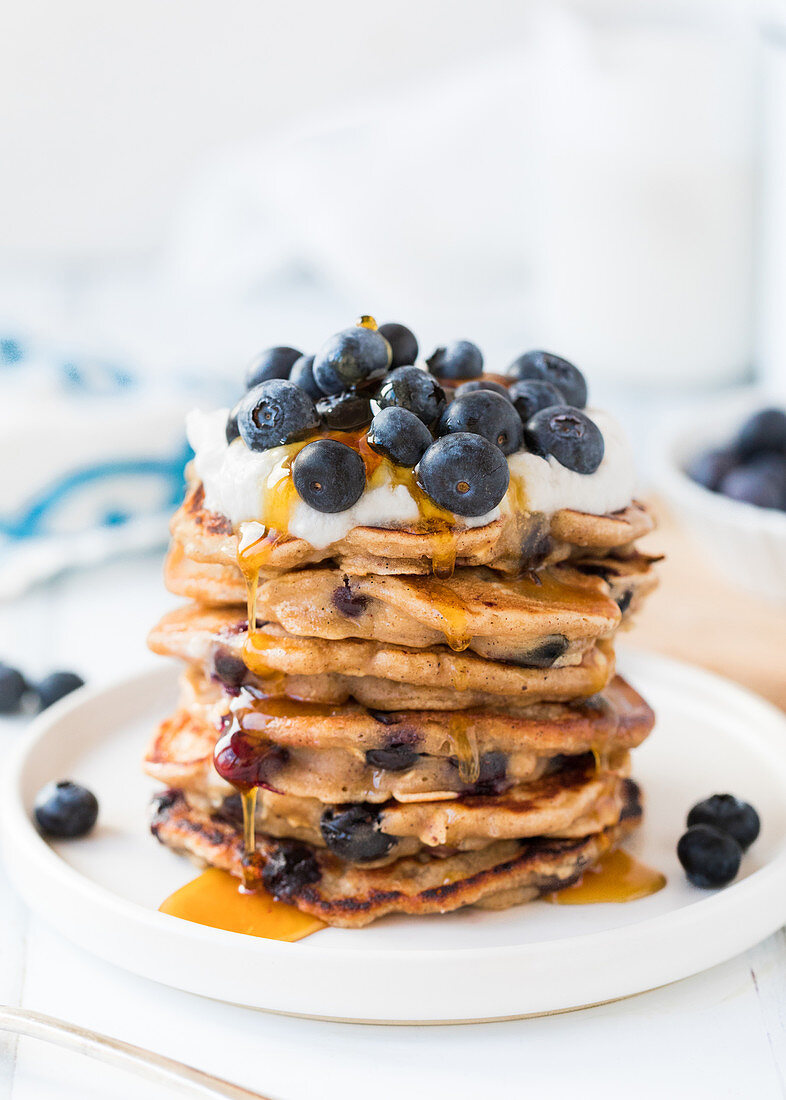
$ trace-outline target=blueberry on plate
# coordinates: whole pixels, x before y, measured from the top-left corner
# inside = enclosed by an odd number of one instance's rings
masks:
[[[453,395],[455,398],[477,390],[488,390],[496,393],[509,400],[510,400],[509,390],[505,385],[491,380],[487,380],[482,379],[474,379],[463,383],[457,387]]]
[[[499,448],[481,436],[467,433],[455,433],[441,437],[427,449],[418,467],[419,483],[430,498],[441,507],[457,515],[473,517],[484,515],[498,505],[507,491],[510,476],[507,460]]]
[[[380,816],[378,808],[368,804],[357,803],[329,808],[323,812],[320,825],[323,838],[329,850],[339,857],[348,861],[361,863],[374,861],[384,857],[396,843],[396,838],[382,832],[380,828]]]
[[[711,491],[717,491],[727,473],[731,471],[737,461],[734,451],[728,448],[718,448],[702,452],[687,464],[685,471],[689,478]]]
[[[696,824],[691,827],[680,837],[677,848],[678,858],[690,882],[696,886],[707,889],[726,885],[732,881],[738,873],[742,857],[742,849],[737,841],[730,835],[712,826],[704,824]]]
[[[432,374],[440,378],[461,380],[478,378],[483,372],[483,357],[478,347],[469,341],[460,340],[443,347],[438,347],[426,361]]]
[[[786,455],[786,411],[778,408],[766,408],[757,412],[748,419],[739,431],[735,444],[735,448],[740,458],[747,459],[766,452],[774,452]]]
[[[324,396],[322,391],[317,384],[313,375],[314,355],[302,355],[293,365],[289,374],[289,380],[307,393],[315,402]]]
[[[47,835],[62,838],[71,838],[83,836],[93,828],[97,819],[99,807],[95,795],[85,787],[68,780],[47,783],[39,792],[34,803],[34,816],[40,830]]]
[[[562,466],[581,474],[591,474],[597,469],[603,458],[605,446],[602,434],[594,422],[577,408],[562,405],[543,408],[531,418],[524,429],[525,442],[532,452],[543,457],[552,454]]]
[[[41,710],[45,709],[61,699],[84,685],[84,681],[78,674],[68,671],[57,671],[50,674],[34,686]]]
[[[362,495],[366,485],[365,468],[362,458],[356,451],[339,441],[327,439],[315,441],[306,445],[297,455],[292,465],[292,476],[295,487],[302,500],[316,510],[325,513],[341,512],[353,506]]]
[[[509,389],[509,395],[524,425],[538,412],[542,409],[552,406],[566,404],[565,399],[561,391],[553,384],[541,379],[523,379],[512,384]]]
[[[416,366],[404,366],[394,370],[385,378],[376,398],[380,408],[395,406],[404,408],[413,413],[430,429],[435,425],[447,405],[445,393],[434,377],[426,371]]]
[[[431,433],[422,421],[413,413],[403,408],[392,406],[380,410],[373,419],[367,438],[369,446],[375,451],[383,455],[396,465],[411,468],[416,465],[432,442]]]
[[[362,394],[346,391],[341,393],[322,397],[317,403],[316,408],[322,422],[326,428],[336,431],[349,431],[367,426],[371,423],[373,415],[370,399]]]
[[[271,379],[285,379],[289,376],[292,366],[301,356],[302,352],[287,346],[279,346],[266,349],[253,359],[247,369],[245,379],[246,389],[250,389],[262,382]]]
[[[732,499],[765,508],[786,509],[786,457],[771,453],[760,455],[732,469],[722,478],[719,489],[722,494]]]
[[[27,690],[27,684],[20,671],[0,663],[0,714],[13,714],[18,712],[23,698]]]
[[[730,794],[716,794],[694,805],[687,816],[687,823],[689,827],[696,825],[709,825],[733,837],[744,851],[757,839],[760,831],[760,819],[755,809],[749,804]]]
[[[509,399],[487,389],[481,389],[456,397],[447,407],[440,420],[438,430],[439,434],[468,433],[479,435],[498,447],[506,455],[513,453],[521,447],[523,440],[523,428],[519,415]]]
[[[419,349],[417,340],[412,332],[404,325],[397,323],[390,322],[381,325],[377,331],[387,340],[391,347],[392,357],[391,364],[393,368],[414,364],[417,359]]]
[[[352,327],[335,334],[322,347],[314,357],[313,376],[320,389],[326,394],[334,394],[350,388],[363,385],[385,374],[390,364],[391,349],[386,339],[377,331],[363,327]]]
[[[534,350],[520,356],[510,366],[507,373],[516,380],[531,379],[539,379],[552,383],[561,391],[567,404],[577,408],[585,408],[587,399],[587,386],[583,374],[570,362],[549,352],[541,350]]]
[[[287,901],[297,896],[304,887],[320,880],[321,874],[317,861],[311,849],[303,843],[292,839],[279,840],[275,850],[267,858],[262,873],[262,882],[264,887],[274,898]]]
[[[238,406],[238,424],[241,436],[249,450],[260,451],[300,440],[317,429],[319,420],[315,405],[309,395],[289,380],[273,379],[261,383],[249,391]]]

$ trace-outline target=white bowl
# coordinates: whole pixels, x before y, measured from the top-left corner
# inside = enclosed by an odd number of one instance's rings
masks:
[[[725,445],[731,440],[747,417],[762,407],[784,403],[760,390],[748,389],[732,391],[714,398],[706,398],[665,422],[660,433],[659,453],[656,457],[656,478],[658,486],[686,528],[700,544],[708,557],[737,585],[773,601],[786,602],[786,513],[733,500],[708,490],[689,478],[684,471],[689,461],[706,449]]]

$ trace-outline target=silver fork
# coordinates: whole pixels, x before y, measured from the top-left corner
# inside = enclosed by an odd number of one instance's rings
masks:
[[[230,1100],[268,1100],[270,1099],[185,1064],[125,1042],[89,1030],[50,1016],[24,1009],[0,1005],[0,1030],[58,1045],[137,1074],[149,1080],[191,1091],[192,1095],[207,1097],[224,1097]]]

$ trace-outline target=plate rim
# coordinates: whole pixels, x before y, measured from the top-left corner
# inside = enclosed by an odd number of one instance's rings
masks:
[[[93,881],[61,857],[37,831],[24,804],[22,785],[26,769],[40,744],[70,715],[104,701],[119,691],[137,689],[137,697],[144,698],[140,684],[161,691],[175,682],[177,665],[149,666],[110,682],[83,688],[54,705],[32,722],[11,755],[0,798],[0,838],[9,875],[28,905],[72,940],[77,939],[44,909],[39,892],[31,884],[31,876],[38,870],[48,889],[64,889],[81,904],[163,936],[190,943],[195,949],[212,945],[251,953],[255,964],[293,962],[292,944],[236,934],[183,921],[116,894],[108,887]],[[750,911],[758,899],[766,899],[771,914],[778,894],[784,896],[776,915],[757,922],[753,935],[740,935],[741,930],[732,928],[724,939],[724,946],[712,963],[698,961],[696,966],[666,980],[668,984],[732,957],[786,922],[786,841],[785,837],[771,860],[733,886],[671,911],[647,917],[624,928],[625,938],[635,941],[645,937],[654,924],[665,934],[691,935],[721,908],[731,928],[735,911]],[[381,961],[406,965],[437,959],[440,965],[473,961],[491,964],[509,960],[521,965],[582,947],[600,953],[612,951],[621,929],[605,929],[546,941],[470,947],[402,947],[323,946],[305,941],[296,946],[300,961],[359,966]],[[786,717],[772,704],[740,685],[701,668],[640,649],[624,648],[622,664],[633,676],[650,674],[680,686],[686,681],[712,690],[716,707],[722,697],[762,720],[751,725],[751,737],[771,749],[786,732]],[[786,758],[780,771],[786,778]],[[138,716],[125,714],[124,721]]]

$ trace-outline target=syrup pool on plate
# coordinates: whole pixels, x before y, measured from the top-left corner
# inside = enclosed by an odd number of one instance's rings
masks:
[[[617,903],[633,901],[659,892],[666,884],[666,877],[660,872],[639,861],[621,848],[604,855],[596,864],[586,870],[578,881],[570,886],[545,896],[545,900],[557,904],[572,904]]]

